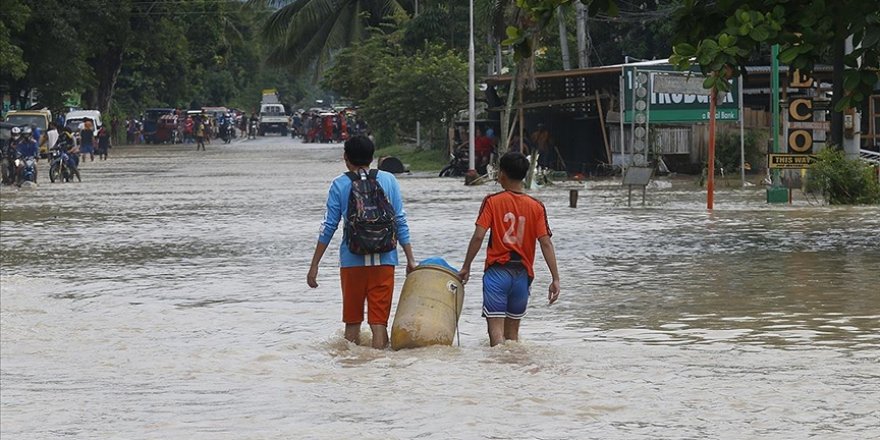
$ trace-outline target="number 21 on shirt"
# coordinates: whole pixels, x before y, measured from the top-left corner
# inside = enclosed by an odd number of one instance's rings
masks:
[[[507,226],[502,239],[503,243],[522,246],[524,237],[526,217],[522,216],[516,217],[512,212],[507,212],[503,218],[503,223]]]

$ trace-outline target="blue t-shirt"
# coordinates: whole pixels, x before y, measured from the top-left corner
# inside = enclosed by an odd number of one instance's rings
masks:
[[[24,157],[36,157],[39,155],[39,151],[37,143],[35,140],[32,139],[28,141],[23,141],[19,143],[16,147],[17,152]]]
[[[340,220],[346,218],[349,199],[352,183],[349,177],[344,174],[334,179],[331,184],[328,196],[325,215],[319,233],[318,241],[328,245],[339,225]],[[397,237],[400,244],[405,245],[410,243],[410,236],[398,182],[393,174],[383,171],[378,171],[377,180],[394,210],[397,229]],[[353,267],[387,265],[397,266],[398,262],[397,249],[379,254],[361,255],[353,254],[348,247],[347,238],[343,237],[340,253],[340,267]]]

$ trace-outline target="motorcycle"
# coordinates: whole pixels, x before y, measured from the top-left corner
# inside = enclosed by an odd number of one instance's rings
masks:
[[[73,165],[71,157],[63,148],[57,147],[53,147],[51,150],[50,167],[49,172],[50,181],[54,183],[55,181],[66,182],[71,182],[75,176],[77,181],[81,182],[81,177],[78,168]]]
[[[258,121],[256,120],[251,120],[249,126],[248,135],[248,139],[256,139],[257,137],[258,125]]]
[[[31,156],[23,157],[20,154],[15,160],[16,169],[21,168],[21,173],[19,185],[26,181],[36,184],[37,175],[36,162],[36,158]]]
[[[467,145],[462,145],[453,152],[450,156],[450,163],[439,172],[439,177],[460,177],[466,175],[469,168],[469,150]]]
[[[228,144],[231,142],[233,133],[231,125],[224,123],[220,128],[220,138],[225,142],[223,143]]]

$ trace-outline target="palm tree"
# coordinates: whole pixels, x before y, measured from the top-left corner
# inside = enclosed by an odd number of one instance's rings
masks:
[[[249,0],[249,4],[254,4],[277,8],[268,18],[263,29],[264,36],[273,44],[266,61],[270,64],[288,67],[295,71],[303,71],[316,62],[318,73],[334,51],[356,44],[368,36],[368,30],[391,22],[394,15],[403,13],[410,14],[413,9],[413,0]]]

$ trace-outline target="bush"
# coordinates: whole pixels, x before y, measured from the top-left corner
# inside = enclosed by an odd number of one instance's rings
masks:
[[[716,166],[720,165],[729,173],[740,169],[740,136],[738,128],[736,131],[731,130],[719,132],[716,141]],[[762,146],[766,145],[766,141],[769,136],[766,130],[752,129],[747,129],[744,134],[745,154],[745,162],[751,165],[751,169],[756,171],[765,167],[766,159],[766,153]]]
[[[877,179],[877,170],[873,167],[860,160],[850,160],[846,158],[844,152],[836,148],[828,147],[817,154],[817,161],[808,169],[807,192],[822,193],[829,204],[836,205],[865,204],[880,204],[880,184]]]

